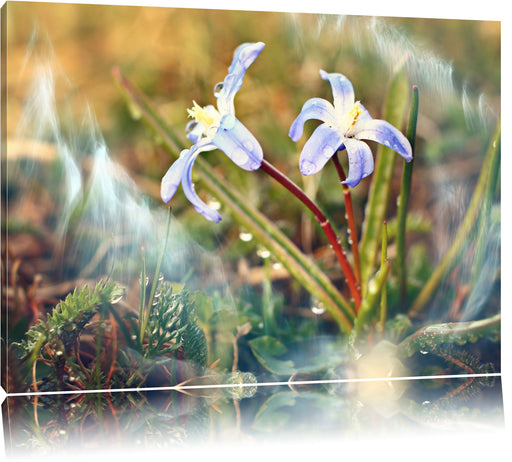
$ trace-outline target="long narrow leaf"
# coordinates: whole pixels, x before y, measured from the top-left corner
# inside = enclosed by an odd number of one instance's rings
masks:
[[[421,350],[434,350],[436,346],[444,343],[461,345],[467,342],[475,342],[481,338],[494,339],[498,339],[500,335],[501,319],[501,315],[497,314],[488,318],[475,321],[447,323],[437,324],[424,327],[405,339],[398,345],[397,353],[400,358],[406,358]]]
[[[413,88],[409,116],[409,120],[406,135],[409,142],[410,142],[413,154],[413,160],[409,162],[403,162],[403,168],[397,215],[397,236],[396,243],[397,247],[396,268],[397,275],[400,287],[400,293],[402,304],[405,304],[407,295],[406,290],[406,251],[405,244],[406,226],[407,210],[411,188],[413,167],[415,154],[415,140],[419,101],[418,89],[415,85]]]
[[[409,316],[415,316],[421,311],[429,300],[443,278],[455,265],[460,254],[467,244],[480,214],[487,183],[496,181],[497,170],[499,166],[497,159],[500,155],[501,145],[501,126],[499,120],[496,129],[491,139],[484,163],[474,191],[472,199],[467,210],[463,221],[457,233],[451,246],[440,263],[430,277],[415,300],[409,312]]]
[[[391,189],[391,184],[397,155],[394,151],[380,144],[376,156],[375,168],[372,178],[368,201],[365,212],[365,219],[363,225],[360,254],[361,272],[361,289],[364,297],[367,288],[367,283],[374,272],[380,245],[380,235],[382,224],[386,219]],[[407,76],[402,66],[395,74],[390,84],[385,105],[384,119],[396,127],[402,127],[404,120],[410,90]]]

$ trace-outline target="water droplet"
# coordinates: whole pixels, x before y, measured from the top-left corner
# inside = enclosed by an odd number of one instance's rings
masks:
[[[221,203],[217,200],[212,198],[208,200],[207,205],[214,210],[218,211],[219,210],[221,209]]]
[[[269,258],[271,256],[271,252],[268,250],[264,248],[259,248],[256,253],[260,258],[265,259]]]
[[[300,168],[301,172],[305,175],[309,175],[314,173],[316,169],[316,166],[312,162],[305,160],[301,162]]]
[[[123,297],[123,294],[120,294],[120,295],[112,299],[110,303],[113,305],[119,303]]]
[[[198,123],[197,121],[193,120],[194,121],[190,121],[186,126],[186,130],[185,128],[187,134],[188,134],[194,130],[197,127]]]
[[[249,157],[246,153],[246,152],[240,149],[236,150],[231,153],[231,157],[234,163],[240,166],[245,164],[249,161]]]
[[[320,301],[315,299],[312,302],[311,309],[312,313],[318,316],[319,316],[325,313],[326,311],[324,304]]]
[[[252,233],[243,231],[242,230],[239,234],[239,238],[244,242],[250,242],[253,238],[253,237]]]
[[[281,262],[274,262],[272,265],[273,269],[278,270],[282,269],[283,267],[283,266]]]
[[[323,148],[322,153],[326,158],[330,158],[331,157],[333,153],[333,149],[331,147],[327,146]]]
[[[368,292],[372,294],[376,294],[378,290],[378,286],[375,280],[371,280],[368,284]]]
[[[244,148],[248,151],[252,151],[254,148],[254,143],[251,141],[245,141],[243,144]]]
[[[230,130],[234,127],[236,123],[236,119],[234,115],[230,114],[225,114],[222,118],[220,122],[220,127],[225,130]]]
[[[220,94],[224,87],[224,83],[222,82],[220,82],[216,84],[214,88],[214,95],[217,99],[220,95]]]
[[[142,114],[139,108],[134,104],[130,104],[128,108],[130,113],[130,114],[134,120],[138,120],[141,119],[142,115]]]

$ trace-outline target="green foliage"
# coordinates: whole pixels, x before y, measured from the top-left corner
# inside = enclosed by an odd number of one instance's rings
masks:
[[[130,348],[121,349],[119,353],[119,375],[113,378],[119,381],[120,386],[141,386],[151,374],[162,372],[171,378],[168,384],[173,386],[175,381],[174,372],[176,366],[175,362],[179,352],[180,358],[184,359],[189,367],[196,374],[202,374],[207,362],[208,351],[204,332],[199,325],[196,313],[195,294],[191,294],[186,287],[164,281],[157,282],[152,308],[149,312],[145,333],[142,344],[134,343],[129,343]],[[137,333],[139,329],[137,323],[132,323],[130,330],[124,334],[129,338]]]
[[[60,302],[48,316],[46,321],[41,320],[30,329],[23,340],[15,345],[22,351],[21,356],[22,360],[30,358],[32,363],[43,347],[49,348],[52,353],[58,357],[64,354],[69,355],[79,336],[84,327],[99,310],[103,309],[119,300],[122,296],[123,290],[114,283],[99,282],[93,289],[86,287],[79,289],[75,289],[73,293],[67,296],[65,300]]]
[[[180,306],[179,325],[178,330],[181,334],[181,343],[183,347],[185,359],[192,362],[201,370],[206,367],[208,354],[205,335],[198,323],[194,305],[189,293],[184,289],[180,294]]]
[[[173,362],[178,351],[196,374],[202,374],[207,362],[207,348],[205,336],[198,323],[195,311],[195,299],[185,287],[177,291],[175,285],[160,281],[148,319],[145,338],[139,349],[133,339],[137,336],[139,325],[132,314],[123,319],[114,307],[123,295],[123,291],[117,284],[100,282],[93,288],[86,287],[76,290],[57,305],[46,320],[42,320],[33,326],[19,343],[13,344],[19,352],[19,358],[25,365],[24,372],[27,376],[34,361],[39,361],[37,377],[44,378],[42,388],[49,389],[60,389],[70,382],[79,383],[86,389],[108,388],[110,383],[120,387],[142,385],[150,374],[162,367],[174,367]],[[104,359],[106,354],[102,345],[106,314],[113,314],[126,340],[126,347],[122,346],[116,353],[110,375],[111,382],[106,381],[110,371],[104,369],[113,361]],[[101,315],[94,331],[96,354],[94,360],[85,364],[80,361],[79,340],[84,328],[96,314]]]

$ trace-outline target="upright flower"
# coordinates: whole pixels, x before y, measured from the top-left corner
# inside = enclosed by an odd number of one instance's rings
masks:
[[[320,120],[324,124],[319,125],[305,144],[301,153],[299,166],[303,175],[311,175],[320,171],[330,158],[339,150],[346,149],[349,161],[349,170],[346,180],[342,182],[354,188],[361,180],[373,172],[374,164],[372,153],[368,145],[360,140],[373,140],[394,150],[408,162],[412,160],[412,149],[407,139],[401,132],[386,121],[373,119],[368,112],[360,103],[355,101],[352,83],[344,75],[337,73],[330,73],[320,70],[321,78],[330,82],[333,94],[333,104],[321,98],[313,98],[306,101],[300,113],[290,127],[289,134],[293,141],[298,141],[302,137],[304,124],[307,120],[314,119]]]
[[[189,116],[193,119],[187,126],[188,138],[195,144],[190,148],[182,151],[179,158],[173,163],[163,178],[161,184],[161,196],[164,202],[168,202],[173,196],[181,182],[186,196],[198,212],[211,221],[217,222],[221,220],[221,216],[213,209],[204,203],[195,192],[192,180],[192,169],[194,161],[201,152],[219,149],[225,153],[235,164],[244,169],[250,171],[258,169],[261,165],[263,154],[260,144],[248,129],[235,117],[234,102],[235,95],[242,85],[245,73],[248,68],[254,61],[265,46],[262,42],[241,44],[235,51],[234,57],[224,81],[216,85],[214,89],[214,95],[217,99],[217,109],[212,104],[202,108],[194,100],[194,106],[188,110]]]

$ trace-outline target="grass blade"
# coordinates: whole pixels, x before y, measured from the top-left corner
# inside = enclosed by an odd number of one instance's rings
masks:
[[[380,244],[380,236],[382,224],[385,220],[390,197],[391,185],[397,154],[389,148],[379,145],[376,157],[375,168],[371,184],[368,201],[365,212],[360,252],[361,276],[361,289],[364,296],[367,290],[367,285],[376,265]],[[391,81],[385,106],[384,119],[396,127],[401,127],[404,120],[410,89],[405,71],[402,66],[396,73]]]
[[[407,210],[411,187],[413,167],[415,154],[415,142],[419,100],[418,89],[415,85],[413,88],[410,108],[409,119],[406,136],[411,145],[413,156],[413,160],[409,162],[403,162],[403,169],[399,199],[397,214],[397,234],[396,243],[397,247],[396,270],[400,288],[400,294],[402,305],[405,305],[407,294],[406,292],[407,288],[406,257],[405,242],[406,226]]]
[[[409,312],[409,316],[415,316],[422,310],[429,300],[443,278],[455,265],[459,256],[468,242],[468,239],[474,230],[477,222],[481,213],[481,209],[487,183],[496,181],[497,170],[499,169],[499,160],[501,148],[501,128],[499,120],[496,129],[491,139],[487,153],[473,195],[472,199],[467,210],[463,221],[457,233],[451,246],[440,263],[430,277],[415,300]]]

